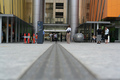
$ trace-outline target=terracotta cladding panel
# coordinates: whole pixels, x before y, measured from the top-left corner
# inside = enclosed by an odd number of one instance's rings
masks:
[[[91,16],[90,14],[91,18],[90,21],[92,21],[92,16],[93,4],[93,0],[91,0],[91,6],[90,4],[91,8]]]
[[[92,21],[95,21],[96,17],[97,5],[98,0],[95,0],[95,4],[94,11],[94,20]]]
[[[102,15],[104,3],[104,0],[102,0],[101,10],[100,15],[100,19],[101,21],[101,17],[104,15]]]
[[[90,21],[92,21],[92,13],[93,7],[92,9],[93,0],[91,0],[91,5],[90,3],[91,9],[90,13],[91,11],[90,15],[91,19],[90,17]]]
[[[97,22],[99,18],[100,9],[101,5],[100,7],[101,3],[101,0],[99,0],[98,9],[97,18]]]
[[[91,18],[91,0],[90,1],[90,6],[89,17],[89,22]]]
[[[106,0],[104,9],[103,18],[103,19],[107,17],[107,16],[108,10],[107,12],[108,8],[107,10],[108,2],[110,0]]]
[[[95,0],[92,0],[91,7],[92,8],[91,11],[91,20],[92,22],[93,14],[93,6],[94,2],[93,1]]]

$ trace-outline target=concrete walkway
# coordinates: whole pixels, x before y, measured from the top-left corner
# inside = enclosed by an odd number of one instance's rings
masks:
[[[34,62],[49,48],[52,44],[53,43],[41,44],[20,44],[14,43],[16,44],[0,44],[0,80],[17,80]]]
[[[113,43],[107,44],[101,43],[103,44],[89,43],[73,43],[69,44],[65,43],[61,43],[62,46],[68,51],[77,59],[91,72],[100,80],[120,80],[120,43]]]
[[[84,76],[81,72],[84,73],[85,71],[79,65],[78,62],[84,66],[84,68],[92,74],[98,80],[120,80],[120,43],[113,43],[107,44],[101,43],[103,44],[89,43],[74,43],[68,44],[63,42],[63,43],[58,42],[58,44],[62,45],[66,50],[72,54],[75,58],[72,57],[66,52],[62,49],[60,50],[59,48],[55,47],[54,48],[52,51],[57,53],[50,53],[48,50],[48,55],[49,53],[51,54],[48,59],[41,56],[43,53],[46,54],[45,52],[49,49],[49,47],[53,45],[55,43],[51,43],[47,42],[48,43],[40,44],[0,44],[0,80],[17,80],[27,71],[28,71],[31,66],[39,59],[43,59],[43,61],[46,61],[51,63],[47,63],[43,64],[48,66],[45,66],[48,68],[44,69],[45,67],[39,69],[42,70],[40,71],[45,70],[44,76],[42,73],[42,72],[39,72],[43,75],[42,78],[45,79],[45,75],[47,75],[51,74],[51,76],[54,71],[57,78],[57,79],[54,80],[61,80],[74,79],[79,80],[79,78],[78,74]],[[81,80],[95,80],[91,78],[87,79],[82,79],[80,76]],[[59,75],[62,69],[62,71],[64,71],[66,72],[62,74],[62,76]],[[48,71],[51,71],[51,73],[48,73]],[[89,75],[88,75],[84,77],[89,77]],[[79,61],[77,62],[75,60],[76,59]],[[71,74],[69,74],[65,73],[67,72]],[[69,75],[73,75],[71,76],[67,76]],[[40,61],[43,63],[45,62]],[[55,67],[53,66],[54,64],[55,66]],[[75,75],[76,77],[76,78],[74,77]],[[58,60],[58,64],[57,62]]]
[[[96,77],[84,68],[83,65],[82,65],[68,52],[62,47],[58,44],[55,44],[47,50],[44,54],[44,55],[41,56],[30,68],[19,80],[96,80]]]

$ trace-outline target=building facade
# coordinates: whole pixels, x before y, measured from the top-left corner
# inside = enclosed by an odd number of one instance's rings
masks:
[[[49,40],[49,34],[52,33],[52,34],[57,33],[58,37],[58,40],[61,40],[61,35],[63,40],[64,38],[65,40],[65,31],[67,26],[62,25],[60,26],[61,25],[58,26],[57,24],[68,24],[68,20],[67,22],[68,18],[68,10],[67,12],[68,6],[67,7],[68,3],[68,0],[45,0],[45,11],[44,20],[44,24],[49,24],[46,26],[44,26],[45,36],[45,40]],[[51,24],[53,25],[48,25]],[[56,24],[56,27],[55,25]]]
[[[0,43],[3,42],[9,43],[10,42],[20,42],[22,37],[24,33],[31,33],[32,36],[32,24],[31,26],[32,20],[32,0],[0,0],[0,34],[1,32],[0,37]]]
[[[85,21],[89,21],[90,9],[90,0],[79,0],[79,11],[80,9],[79,14],[80,20],[79,18],[80,23],[79,21],[80,24],[87,22]]]
[[[96,25],[89,25],[89,27],[86,27],[86,25],[81,26],[83,27],[78,28],[77,27],[81,24],[83,24],[87,21],[110,21],[112,24],[108,26],[110,30],[111,37],[111,41],[120,40],[120,10],[119,12],[120,1],[118,0],[42,0],[45,2],[40,2],[39,6],[38,7],[37,5],[38,9],[34,9],[34,2],[38,0],[0,0],[0,14],[12,14],[16,16],[18,18],[26,22],[27,23],[34,25],[35,23],[34,30],[38,24],[33,20],[37,18],[42,18],[37,20],[37,21],[41,21],[41,19],[44,23],[45,39],[48,40],[49,40],[49,34],[52,33],[57,33],[59,36],[58,40],[61,40],[61,35],[62,37],[62,39],[65,40],[66,32],[67,31],[65,31],[68,25],[71,25],[72,29],[72,37],[75,33],[77,28],[77,33],[78,32],[80,33],[83,33],[87,39],[90,39],[90,36],[94,28],[94,33],[96,28],[92,26],[98,26]],[[5,22],[3,26],[7,26],[7,21],[2,20]],[[5,32],[7,35],[7,30],[5,29],[3,29]],[[103,25],[99,25],[103,28],[106,27]],[[34,13],[35,11],[40,13]],[[9,24],[10,22],[12,20],[9,20]],[[40,8],[40,12],[39,10]],[[6,19],[5,17],[4,19]],[[38,16],[40,17],[37,17]],[[91,26],[93,27],[90,27]]]
[[[120,17],[119,19],[120,15],[120,0],[90,0],[90,10],[89,15],[90,13],[89,20],[90,21],[109,21],[113,24],[108,26],[106,25],[108,28],[109,26],[110,31],[109,35],[110,33],[110,38],[111,42],[120,41]],[[101,26],[104,28],[106,26]]]

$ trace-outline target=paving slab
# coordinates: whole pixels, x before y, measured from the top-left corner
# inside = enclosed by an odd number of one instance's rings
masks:
[[[0,44],[0,80],[16,80],[32,65],[46,50],[54,43],[40,44],[20,44],[16,43],[14,44]]]
[[[59,43],[68,51],[77,59],[90,71],[95,75],[96,75],[97,78],[101,80],[120,80],[120,43],[111,43],[107,44],[101,43],[103,44],[89,43],[73,43],[69,44],[65,43]]]
[[[87,70],[83,65],[79,63],[79,61],[75,58],[67,51],[61,46],[59,44],[55,44],[49,48],[44,54],[44,55],[41,56],[23,75],[19,80],[96,80],[96,77]]]

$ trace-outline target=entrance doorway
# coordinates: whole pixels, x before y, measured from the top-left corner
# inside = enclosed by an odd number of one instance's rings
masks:
[[[61,41],[66,41],[66,32],[45,32],[44,39],[45,41],[49,41],[54,42],[55,40],[55,39],[54,35],[57,34],[57,41],[63,42]],[[51,35],[52,33],[52,37]]]

